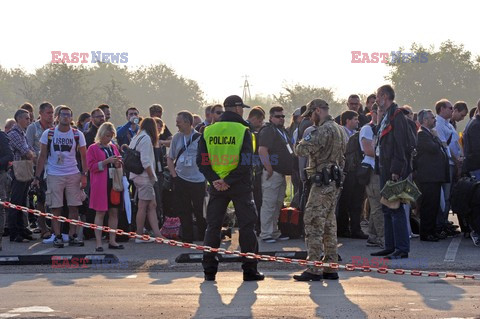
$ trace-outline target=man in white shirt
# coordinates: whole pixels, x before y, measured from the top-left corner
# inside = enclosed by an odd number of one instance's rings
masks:
[[[40,139],[41,146],[39,158],[37,164],[37,168],[33,185],[38,185],[42,177],[41,174],[46,164],[47,185],[46,200],[46,205],[50,207],[54,216],[60,216],[62,211],[65,195],[69,211],[69,219],[78,219],[78,206],[81,206],[86,197],[82,189],[86,188],[87,180],[86,145],[84,136],[82,132],[71,127],[70,125],[73,114],[72,110],[66,106],[59,107],[59,124],[54,128],[45,130]],[[52,222],[53,229],[56,236],[53,243],[54,247],[63,249],[64,245],[60,230],[60,225],[58,221],[54,220]],[[77,236],[75,226],[71,226],[69,232],[69,246],[83,246],[84,244]],[[76,157],[78,149],[81,158],[82,172],[80,173]]]
[[[369,228],[368,233],[367,246],[384,248],[384,220],[382,208],[380,191],[380,180],[379,175],[375,173],[375,156],[376,124],[380,122],[383,116],[383,111],[378,108],[377,104],[374,104],[371,111],[372,121],[362,127],[359,135],[360,147],[364,154],[364,158],[361,164],[369,164],[372,168],[368,184],[366,186],[366,191],[370,206]]]
[[[453,107],[450,101],[446,99],[440,99],[435,106],[435,110],[437,114],[436,119],[436,124],[435,128],[438,134],[439,139],[446,148],[450,167],[449,182],[442,185],[442,187],[444,198],[444,205],[443,207],[437,216],[437,231],[440,233],[445,230],[448,222],[448,214],[450,210],[450,196],[453,177],[455,170],[455,162],[460,160],[456,158],[451,149],[451,145],[454,145],[457,134],[455,129],[449,122],[453,113]]]

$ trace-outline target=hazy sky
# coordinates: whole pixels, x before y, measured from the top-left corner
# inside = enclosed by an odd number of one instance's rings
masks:
[[[74,52],[128,52],[128,66],[133,67],[155,63],[164,63],[175,69],[179,74],[197,81],[205,93],[207,100],[223,100],[228,94],[242,94],[243,75],[249,75],[252,94],[276,94],[281,91],[282,85],[300,83],[309,85],[332,87],[340,98],[353,93],[370,93],[383,83],[389,69],[383,64],[352,64],[351,51],[374,52],[389,52],[402,46],[409,48],[412,42],[438,47],[441,42],[449,39],[462,44],[475,55],[480,55],[480,25],[478,21],[479,2],[473,1],[396,1],[295,1],[245,0],[239,1],[211,0],[136,1],[5,1],[0,4],[2,37],[0,41],[0,65],[7,67],[22,66],[29,71],[51,61],[51,51]]]

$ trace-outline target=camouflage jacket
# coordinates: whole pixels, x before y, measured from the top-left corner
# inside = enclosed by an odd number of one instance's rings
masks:
[[[346,141],[347,137],[345,131],[342,127],[335,123],[330,115],[325,121],[319,123],[319,125],[314,127],[316,128],[303,138],[296,147],[296,153],[300,156],[308,156],[309,160],[309,167],[307,167],[308,176],[312,176],[316,172],[321,172],[323,168],[336,164],[343,170],[345,162]]]

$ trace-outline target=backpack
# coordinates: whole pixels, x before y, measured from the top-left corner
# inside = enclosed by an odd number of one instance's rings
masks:
[[[55,127],[48,129],[48,135],[47,148],[48,152],[47,153],[47,158],[51,153],[51,145],[52,141],[55,131]],[[74,128],[72,128],[72,129],[74,136],[76,150],[77,156],[78,158],[79,139],[79,133],[78,129]]]
[[[478,181],[473,177],[462,177],[454,186],[451,193],[451,207],[452,211],[460,216],[469,216],[475,203],[473,203],[474,199],[474,195],[478,187],[480,187],[480,181]]]
[[[345,159],[345,165],[344,172],[355,172],[360,167],[364,157],[364,154],[361,149],[359,136],[361,131],[357,131],[350,137],[348,141],[346,146]],[[369,124],[372,128],[373,131],[375,125]]]
[[[141,161],[141,157],[140,152],[136,150],[136,148],[141,140],[142,140],[144,136],[141,136],[136,142],[136,143],[133,149],[129,148],[126,144],[122,146],[123,154],[123,166],[126,171],[128,177],[128,172],[135,173],[133,174],[139,175],[143,173],[144,169]]]
[[[166,217],[166,218],[160,231],[161,235],[169,239],[178,240],[180,237],[181,222],[179,217]]]

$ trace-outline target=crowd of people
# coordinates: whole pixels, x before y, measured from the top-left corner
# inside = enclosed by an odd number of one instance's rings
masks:
[[[136,233],[160,236],[165,217],[179,217],[181,222],[181,238],[184,242],[203,241],[208,245],[219,248],[228,202],[234,202],[242,252],[258,252],[258,239],[267,244],[290,239],[279,228],[279,216],[284,204],[288,180],[294,185],[290,206],[304,213],[304,231],[309,259],[314,260],[323,255],[326,261],[337,262],[337,236],[365,240],[367,246],[381,249],[371,255],[389,258],[408,258],[411,238],[418,237],[422,241],[434,242],[459,234],[458,226],[450,221],[450,197],[456,182],[468,173],[480,180],[480,100],[470,111],[464,101],[452,103],[444,98],[415,114],[409,105],[397,106],[393,88],[385,84],[367,98],[364,108],[358,94],[349,95],[347,109],[334,119],[329,114],[328,101],[316,99],[292,112],[290,125],[286,125],[286,112],[282,106],[273,106],[266,112],[261,106],[249,107],[237,96],[229,96],[224,103],[204,107],[204,118],[187,110],[176,113],[177,132],[173,134],[162,120],[163,108],[159,103],[150,106],[148,116],[134,107],[126,109],[126,123],[116,128],[110,121],[110,105],[103,104],[74,120],[74,111],[66,105],[54,106],[47,101],[39,105],[37,117],[33,104],[24,103],[0,132],[0,199],[18,205],[35,207],[39,210],[117,228],[136,227]],[[69,226],[9,209],[0,208],[0,239],[8,235],[12,243],[33,241],[32,232],[38,232],[43,242],[58,248],[68,246],[83,246],[87,235],[79,226]],[[417,202],[391,205],[382,198],[381,191],[387,181],[398,181],[410,178],[422,193]],[[309,269],[294,278],[303,281],[338,278],[334,269]],[[122,157],[128,149],[139,152],[142,168],[138,174],[124,170]],[[205,280],[214,280],[218,262],[212,253],[206,253],[204,258]],[[244,260],[244,280],[261,280],[264,276],[256,270],[256,263]],[[108,249],[125,249],[114,233],[108,233]],[[103,251],[104,234],[98,230],[94,232],[96,252]],[[475,245],[480,246],[478,225],[471,225],[470,235]],[[412,216],[419,216],[418,234],[413,233]],[[459,133],[457,125],[469,115],[465,131]],[[126,210],[132,210],[133,222],[125,222]],[[249,108],[247,120],[243,119],[243,108]],[[140,244],[154,240],[135,239]]]

